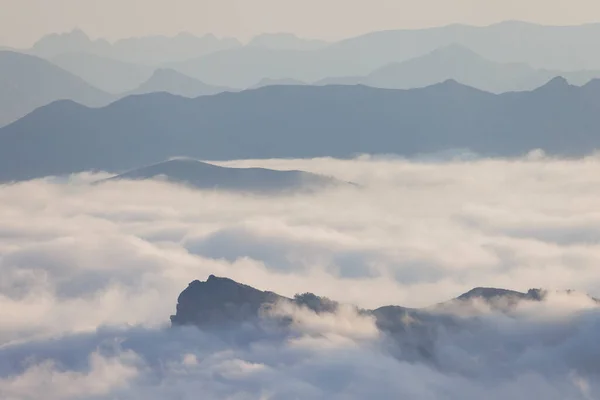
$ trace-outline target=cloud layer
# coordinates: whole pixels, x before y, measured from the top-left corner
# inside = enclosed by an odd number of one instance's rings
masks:
[[[487,310],[465,320],[464,329],[435,332],[435,361],[409,359],[395,339],[377,330],[372,320],[347,310],[328,317],[290,308],[279,310],[295,317],[294,331],[288,333],[241,331],[215,335],[192,329],[170,329],[166,326],[179,294],[190,281],[215,274],[288,296],[307,291],[370,309],[387,304],[425,306],[452,298],[478,285],[524,290],[534,287],[562,290],[573,289],[600,297],[600,212],[599,159],[556,160],[534,157],[525,160],[413,161],[364,157],[354,160],[289,160],[237,161],[226,164],[305,170],[327,174],[361,185],[292,196],[253,196],[211,191],[199,191],[159,182],[114,182],[90,186],[87,174],[74,177],[67,183],[49,179],[0,187],[0,397],[10,399],[164,398],[254,399],[305,398],[376,398],[446,399],[504,398],[592,399],[598,397],[600,313],[585,296],[553,296],[545,303],[524,305],[510,317]]]

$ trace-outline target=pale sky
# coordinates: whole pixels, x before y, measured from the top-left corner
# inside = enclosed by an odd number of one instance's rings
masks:
[[[174,35],[182,31],[197,34],[213,33],[219,36],[233,36],[245,40],[256,34],[266,32],[292,32],[305,37],[336,39],[357,35],[365,32],[388,29],[429,27],[457,23],[484,25],[505,20],[520,20],[548,24],[563,25],[600,22],[600,0],[594,0],[225,0],[0,0],[0,44],[21,47],[28,46],[46,33],[70,31],[77,26],[94,38],[103,37],[113,40],[125,37],[159,34]]]

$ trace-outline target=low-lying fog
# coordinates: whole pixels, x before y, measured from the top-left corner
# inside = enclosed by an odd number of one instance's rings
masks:
[[[84,174],[65,180],[50,179],[0,186],[0,397],[4,399],[346,399],[350,398],[437,399],[600,399],[600,311],[586,296],[553,296],[540,305],[525,305],[517,317],[487,311],[466,334],[438,333],[437,364],[404,361],[369,318],[346,311],[334,316],[306,315],[306,310],[286,310],[298,319],[293,336],[265,336],[234,342],[193,328],[169,329],[169,315],[174,313],[178,294],[194,279],[204,280],[211,274],[228,277],[252,286],[289,296],[308,291],[343,302],[370,308],[393,304],[419,308],[450,299],[478,285],[525,291],[530,288],[573,289],[600,298],[600,157],[557,161],[539,155],[519,160],[414,161],[382,158],[234,161],[222,165],[298,169],[327,175],[359,184],[304,194],[273,196],[196,190],[162,182],[109,181],[99,185],[87,184],[104,176]]]

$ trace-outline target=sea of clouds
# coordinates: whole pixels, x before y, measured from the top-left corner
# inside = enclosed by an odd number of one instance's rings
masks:
[[[293,334],[245,335],[243,331],[217,335],[192,328],[170,329],[168,316],[174,313],[177,297],[190,281],[214,274],[287,296],[307,291],[370,309],[389,304],[423,307],[453,298],[476,286],[490,286],[525,291],[530,288],[569,289],[600,296],[600,157],[558,161],[539,155],[519,160],[459,159],[414,161],[390,158],[236,161],[221,164],[307,170],[358,184],[306,194],[270,196],[195,190],[162,182],[109,182],[98,185],[88,184],[104,175],[81,174],[65,180],[49,179],[0,186],[0,399],[362,399],[366,398],[397,399],[600,399],[600,309],[586,295],[551,295],[545,303],[521,305],[515,314],[506,315],[484,308],[460,330],[436,332],[433,358],[408,359],[388,335],[378,330],[373,319],[344,307],[335,315],[316,315],[306,310],[284,307],[278,311],[294,317]]]

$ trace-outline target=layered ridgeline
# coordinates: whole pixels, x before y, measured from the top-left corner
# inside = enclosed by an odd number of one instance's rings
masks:
[[[600,56],[593,50],[600,45],[600,24],[566,27],[543,26],[519,22],[505,22],[485,27],[455,25],[419,30],[395,30],[375,32],[348,39],[310,51],[245,46],[214,53],[170,65],[174,69],[211,84],[244,88],[249,87],[264,78],[278,79],[289,78],[306,82],[313,82],[332,77],[355,76],[366,76],[375,70],[393,63],[401,63],[447,46],[458,45],[468,48],[488,60],[499,63],[525,63],[536,69],[568,71],[600,70]]]
[[[282,302],[290,303],[320,313],[337,311],[341,304],[333,300],[310,293],[298,294],[293,299],[268,291],[263,291],[227,278],[211,276],[204,282],[195,279],[178,297],[175,315],[170,316],[173,326],[192,325],[200,327],[218,326],[222,324],[238,323],[269,316],[264,312]],[[419,325],[426,323],[435,323],[447,321],[443,316],[449,316],[460,310],[462,315],[480,315],[488,310],[508,314],[514,313],[522,302],[544,302],[550,295],[569,296],[587,299],[591,305],[600,308],[600,300],[574,291],[552,292],[541,289],[530,289],[527,293],[498,288],[478,287],[448,301],[424,308],[413,308],[391,305],[371,310],[359,308],[351,305],[358,313],[375,317],[379,327],[390,328],[391,322]]]
[[[58,34],[52,34],[42,37],[28,52],[46,58],[52,58],[67,53],[88,54],[140,65],[154,65],[183,60],[233,48],[240,47],[241,43],[237,40],[232,38],[219,38],[209,34],[199,37],[186,33],[182,33],[172,37],[162,36],[151,36],[122,39],[112,43],[104,39],[90,39],[82,30],[76,29],[70,32]]]
[[[467,149],[485,156],[521,156],[537,148],[553,155],[576,156],[590,153],[600,146],[597,128],[600,124],[600,81],[592,81],[582,87],[571,86],[563,78],[557,78],[535,91],[494,95],[450,81],[422,89],[392,90],[358,86],[273,86],[236,93],[226,93],[189,99],[162,93],[128,97],[96,110],[69,101],[55,102],[0,130],[0,181],[14,181],[93,170],[120,172],[179,156],[215,160],[291,157],[351,157],[362,153],[410,156],[456,149]]]
[[[317,85],[338,84],[361,84],[375,87],[397,89],[406,89],[429,86],[450,79],[475,88],[495,93],[532,90],[541,86],[557,76],[563,76],[571,83],[577,85],[585,84],[595,77],[600,77],[600,70],[590,70],[571,72],[543,69],[536,69],[524,63],[504,63],[491,61],[463,46],[457,44],[437,49],[430,53],[404,62],[390,64],[376,70],[364,77],[346,77],[330,78],[316,82]]]
[[[133,90],[142,84],[151,77],[156,67],[151,66],[136,64],[98,55],[81,52],[69,52],[59,54],[48,59],[52,63],[69,72],[80,77],[94,86],[107,92],[117,95]]]
[[[138,87],[127,94],[132,95],[153,93],[160,92],[165,92],[176,95],[192,98],[206,95],[210,95],[228,91],[236,91],[226,87],[209,85],[196,79],[190,77],[171,69],[157,69],[148,80],[144,82]]]
[[[550,296],[560,296],[564,299],[573,298],[577,303],[587,302],[589,308],[600,310],[600,301],[591,297],[571,291],[559,292],[550,292],[539,289],[530,289],[527,293],[495,288],[476,288],[452,300],[429,307],[420,309],[397,306],[385,306],[372,310],[362,309],[349,305],[343,305],[333,300],[310,293],[300,294],[291,299],[273,292],[259,290],[232,280],[211,275],[206,282],[193,281],[178,297],[175,315],[170,316],[173,327],[190,325],[209,330],[228,328],[241,324],[253,323],[259,326],[268,326],[288,327],[294,320],[294,313],[289,311],[289,306],[309,310],[318,314],[326,314],[335,313],[343,309],[353,311],[359,315],[373,318],[378,329],[390,335],[401,348],[403,359],[434,359],[436,351],[436,337],[445,332],[467,331],[475,326],[481,330],[481,322],[477,319],[487,313],[501,314],[508,318],[525,318],[527,307],[535,303],[546,301]]]
[[[13,122],[29,113],[35,109],[60,99],[70,99],[82,104],[90,106],[99,106],[108,104],[114,97],[92,86],[82,79],[62,69],[43,59],[34,56],[8,51],[0,51],[0,126]]]
[[[201,37],[185,34],[169,37],[157,36],[125,39],[112,43],[102,39],[92,40],[78,29],[70,33],[49,35],[38,41],[33,48],[21,51],[45,58],[103,90],[112,93],[129,92],[148,79],[155,68],[170,68],[211,85],[241,89],[251,87],[264,78],[274,80],[289,79],[311,83],[329,78],[375,75],[366,80],[372,80],[374,85],[384,87],[416,87],[437,82],[444,76],[484,90],[496,91],[529,89],[544,76],[568,75],[566,71],[580,71],[566,77],[576,84],[585,83],[585,78],[598,77],[600,59],[594,49],[600,45],[600,24],[565,27],[542,26],[518,22],[506,22],[485,27],[454,25],[427,29],[374,32],[334,43],[299,38],[289,34],[267,34],[255,38],[245,45],[234,39],[208,35]],[[442,50],[448,47],[462,47],[477,54],[479,58],[459,51],[452,54],[459,58],[449,61],[447,56],[442,57],[443,64],[432,65],[440,55],[428,57],[429,53]],[[405,72],[407,77],[398,77]]]
[[[179,158],[136,169],[99,182],[98,183],[126,180],[161,180],[172,183],[180,184],[199,189],[216,189],[230,191],[265,193],[284,193],[305,190],[314,190],[333,186],[350,185],[333,178],[297,170],[276,170],[261,168],[241,168],[223,167],[191,159],[185,159]]]

